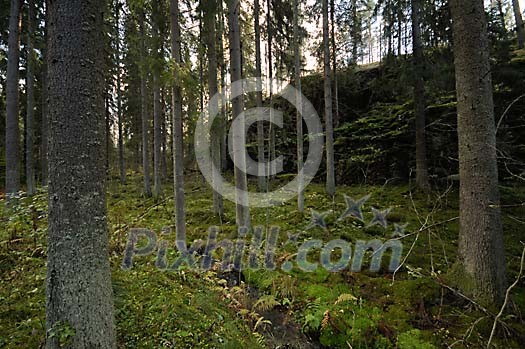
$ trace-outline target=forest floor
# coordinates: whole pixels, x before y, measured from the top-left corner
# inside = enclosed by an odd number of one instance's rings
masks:
[[[323,185],[311,184],[306,191],[306,214],[297,213],[295,200],[269,209],[252,209],[252,226],[280,226],[280,233],[275,258],[277,269],[223,273],[216,264],[210,271],[196,271],[184,265],[173,271],[161,271],[155,267],[156,254],[134,258],[133,268],[125,271],[121,267],[130,228],[148,228],[160,235],[162,228],[174,226],[172,190],[165,189],[163,201],[142,198],[140,176],[132,176],[126,186],[119,185],[115,179],[110,182],[108,196],[110,247],[119,346],[123,348],[259,348],[310,348],[323,347],[346,348],[480,348],[486,346],[498,309],[485,309],[458,293],[449,275],[456,256],[458,232],[458,193],[454,186],[429,195],[411,191],[407,185],[363,186],[340,187],[334,200],[324,194]],[[38,348],[44,343],[47,193],[42,190],[33,199],[22,196],[18,204],[8,211],[1,201],[0,258],[0,348]],[[380,272],[342,270],[334,274],[320,267],[314,272],[305,272],[296,267],[289,271],[282,266],[295,259],[298,245],[307,240],[319,239],[326,243],[333,239],[341,239],[355,244],[358,240],[378,239],[384,242],[391,240],[395,222],[397,227],[406,225],[406,237],[398,240],[404,245],[402,267],[395,273],[387,272],[389,254],[385,254]],[[234,204],[225,202],[225,215],[221,221],[212,213],[212,195],[206,184],[198,177],[186,183],[188,238],[207,240],[209,226],[220,227],[219,239],[236,239]],[[519,272],[525,219],[525,187],[501,186],[508,271],[508,280],[514,281]],[[511,292],[511,304],[498,323],[494,344],[501,348],[520,348],[525,338],[525,289],[521,281]],[[364,207],[364,222],[373,220],[372,207],[382,210],[390,209],[387,228],[372,226],[352,218],[337,220],[346,209],[343,193],[355,199],[371,195]],[[312,209],[323,214],[328,228],[313,227],[309,229]],[[177,256],[172,246],[175,239],[174,234],[161,237],[170,242],[166,260],[173,262]],[[59,335],[64,345],[74,333],[65,330]],[[310,262],[319,258],[319,251],[307,255]]]

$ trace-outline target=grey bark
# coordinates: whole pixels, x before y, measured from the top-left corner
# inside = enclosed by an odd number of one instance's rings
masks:
[[[153,18],[154,34],[154,53],[155,61],[153,69],[153,108],[154,136],[153,134],[154,142],[154,147],[153,151],[154,159],[154,187],[153,194],[156,199],[160,198],[162,182],[161,177],[161,161],[162,154],[161,150],[162,142],[162,131],[160,91],[160,78],[161,70],[160,66],[162,58],[161,35],[158,22],[159,5],[157,1],[153,2],[154,10],[154,15],[158,18]]]
[[[267,54],[268,58],[268,78],[270,82],[269,91],[270,124],[269,131],[269,141],[268,160],[269,164],[270,162],[276,159],[276,147],[275,128],[272,122],[273,118],[272,114],[273,102],[273,85],[272,80],[274,76],[273,71],[273,34],[272,15],[271,0],[267,0],[267,22],[268,50]],[[275,168],[269,169],[274,173]],[[272,177],[268,176],[268,180]]]
[[[145,16],[143,8],[139,16],[140,36],[140,45],[141,81],[140,91],[141,97],[141,108],[142,130],[142,141],[143,169],[144,193],[146,197],[151,197],[152,195],[150,180],[149,149],[148,133],[149,129],[149,122],[148,117],[146,92],[147,86],[146,82],[147,76],[146,61],[145,57],[146,53],[145,42]]]
[[[425,191],[429,190],[429,184],[426,149],[426,142],[425,89],[423,75],[424,69],[424,59],[422,42],[421,37],[420,21],[422,8],[421,0],[411,0],[412,14],[412,29],[413,49],[414,85],[413,91],[414,95],[414,99],[416,135],[416,183],[419,188]]]
[[[47,81],[47,54],[48,22],[49,7],[48,0],[45,0],[44,32],[44,43],[42,51],[43,60],[42,67],[42,83],[41,102],[42,106],[41,123],[41,157],[42,185],[46,186],[48,177],[47,173],[48,163],[47,159],[48,159],[47,151],[48,147],[48,120],[47,113],[48,107],[47,94],[48,90]]]
[[[34,35],[35,7],[34,0],[28,0],[27,36],[27,60],[26,83],[27,94],[26,129],[26,175],[27,195],[32,196],[35,192],[35,184],[34,157],[33,148],[34,150],[34,118],[35,100],[34,87],[35,83],[34,70],[35,63],[34,48]]]
[[[49,2],[50,6],[48,67],[49,71],[49,191],[48,198],[49,210],[48,253],[46,287],[46,323],[47,333],[63,331],[66,326],[73,328],[75,333],[67,347],[73,349],[116,348],[116,341],[113,310],[113,297],[108,248],[108,234],[105,192],[104,101],[104,52],[103,13],[105,6],[104,0],[54,0]],[[63,348],[57,337],[48,336],[45,348],[52,349]]]
[[[8,199],[20,190],[20,154],[19,105],[19,88],[18,84],[19,78],[20,38],[21,14],[22,0],[11,0],[10,7],[8,46],[8,58],[6,82],[6,140],[5,144],[6,148],[6,194]]]
[[[236,188],[236,222],[239,227],[250,227],[250,216],[248,204],[247,187],[246,161],[245,154],[245,141],[244,126],[241,130],[234,130],[233,139],[233,151],[235,167],[234,172]],[[241,58],[240,35],[239,19],[240,15],[240,2],[236,0],[229,0],[229,24],[230,28],[229,33],[230,48],[231,80],[232,84],[241,79]],[[239,92],[239,96],[233,99],[232,103],[233,107],[233,116],[235,120],[243,111],[244,107],[243,95]]]
[[[336,127],[339,123],[339,110],[338,89],[337,66],[337,53],[335,27],[336,29],[335,4],[335,0],[330,0],[330,8],[331,38],[332,64],[332,76],[333,88],[334,108],[333,123]]]
[[[172,95],[173,117],[173,130],[174,168],[174,184],[176,231],[177,236],[176,238],[178,245],[182,248],[186,247],[185,203],[184,180],[184,162],[183,145],[182,96],[179,78],[175,75],[175,81]],[[181,46],[179,14],[179,0],[170,0],[171,30],[171,45],[172,55],[176,64],[181,64]]]
[[[256,106],[261,109],[263,105],[262,84],[262,74],[261,41],[260,16],[260,0],[255,0],[254,5],[254,20],[256,56],[256,75],[259,91],[256,95]],[[260,120],[257,124],[257,143],[259,167],[258,176],[258,187],[259,191],[263,192],[267,190],[267,184],[264,167],[265,158],[264,135],[264,123]]]
[[[302,172],[304,165],[304,155],[303,132],[302,109],[302,104],[303,102],[301,96],[302,89],[301,78],[301,61],[300,38],[299,24],[300,10],[300,6],[298,0],[294,0],[293,7],[294,5],[294,17],[293,21],[294,31],[294,55],[295,77],[295,81],[296,89],[300,92],[297,99],[297,106],[298,106],[296,118],[297,142],[297,157],[298,179],[298,194],[297,203],[299,212],[304,212],[304,176]]]
[[[515,19],[517,31],[518,41],[518,46],[520,49],[524,48],[525,44],[525,30],[521,11],[520,7],[519,0],[512,0],[513,8]]]
[[[333,116],[332,93],[331,72],[330,49],[329,26],[329,19],[328,0],[323,0],[322,6],[323,16],[323,36],[324,58],[324,81],[325,121],[326,143],[326,170],[327,174],[326,183],[326,188],[327,194],[331,196],[335,195],[336,190],[335,185],[334,151],[333,128]]]
[[[117,112],[118,134],[118,143],[119,165],[120,180],[121,184],[126,184],[126,172],[124,154],[123,126],[122,113],[122,99],[121,76],[120,42],[120,7],[121,5],[119,0],[117,0],[116,7],[116,57],[117,71],[116,75],[117,85]]]
[[[213,98],[218,92],[218,76],[217,47],[216,43],[217,35],[215,27],[216,15],[216,10],[217,4],[215,0],[207,0],[205,4],[204,25],[207,51],[208,65],[208,83],[210,100],[208,108],[210,112],[218,112],[219,105]],[[212,128],[211,141],[212,146],[211,151],[214,165],[213,172],[214,188],[220,185],[220,181],[219,177],[221,169],[221,140],[222,134],[221,129],[222,125],[222,121],[216,119]],[[224,214],[224,210],[223,199],[220,193],[214,190],[213,193],[213,203],[214,213],[221,216]]]
[[[483,0],[451,0],[451,11],[453,20],[454,52],[455,58],[458,119],[460,181],[460,216],[459,261],[463,268],[474,284],[474,296],[489,303],[498,302],[503,298],[506,283],[505,274],[505,260],[499,203],[500,199],[498,184],[498,177],[492,80],[489,59],[489,43],[487,35],[487,25]]]

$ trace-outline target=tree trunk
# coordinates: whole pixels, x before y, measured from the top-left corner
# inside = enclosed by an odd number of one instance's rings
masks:
[[[260,0],[254,0],[254,16],[256,56],[256,75],[258,86],[258,90],[261,90],[256,95],[256,104],[257,108],[262,108],[263,104],[262,85],[262,68],[260,24]],[[258,159],[259,166],[258,173],[258,187],[259,191],[263,192],[267,190],[266,183],[265,168],[264,164],[265,160],[264,139],[264,124],[262,120],[257,123],[257,137]]]
[[[520,7],[519,0],[512,0],[513,8],[517,30],[518,42],[518,47],[523,50],[525,43],[525,30],[523,21]]]
[[[117,83],[117,105],[118,139],[119,166],[120,180],[121,184],[126,184],[126,174],[124,154],[124,150],[122,110],[122,100],[121,77],[120,40],[120,0],[117,0],[116,7],[116,57],[117,71],[116,75]]]
[[[216,10],[217,4],[215,0],[207,0],[205,8],[204,21],[205,30],[208,61],[208,82],[210,102],[208,107],[210,112],[218,111],[219,106],[213,98],[218,92],[217,51],[216,38],[217,38],[215,26],[216,18]],[[221,184],[219,177],[221,168],[221,153],[220,145],[222,134],[220,131],[222,124],[221,120],[216,120],[212,129],[211,140],[212,148],[211,150],[213,162],[213,171],[214,189]],[[220,193],[214,190],[213,193],[213,201],[214,213],[220,216],[224,215],[224,210],[222,197]]]
[[[185,205],[184,178],[184,164],[183,141],[182,100],[180,80],[176,72],[172,96],[173,116],[173,129],[174,169],[175,211],[177,248],[184,250],[186,247]],[[179,14],[179,0],[170,0],[171,8],[171,48],[173,58],[176,64],[181,64],[181,44]]]
[[[337,60],[336,37],[335,30],[336,26],[335,7],[335,0],[330,0],[331,28],[332,67],[333,67],[332,74],[333,85],[334,101],[334,112],[333,123],[336,127],[339,123],[339,110],[338,89],[337,66]]]
[[[426,142],[425,89],[423,76],[424,68],[424,58],[422,45],[420,24],[421,12],[421,0],[411,0],[412,12],[412,27],[413,49],[414,83],[414,99],[416,131],[416,183],[419,188],[425,191],[429,190],[429,184],[426,149]]]
[[[458,121],[460,182],[460,217],[459,262],[467,278],[469,286],[465,291],[470,291],[479,300],[488,303],[499,303],[503,297],[506,283],[505,276],[505,260],[499,203],[500,199],[499,195],[494,112],[492,82],[489,60],[489,43],[487,35],[487,25],[483,0],[451,0],[451,11],[453,20],[454,50],[455,56]]]
[[[49,147],[49,212],[48,251],[46,287],[46,323],[47,333],[61,331],[69,327],[75,330],[68,348],[80,349],[99,348],[116,348],[116,341],[113,311],[113,295],[109,260],[104,161],[105,157],[104,138],[104,49],[103,18],[104,0],[54,0],[50,3],[49,53],[48,58],[50,138]],[[46,345],[48,349],[63,348],[57,336],[48,336]]]
[[[149,123],[148,117],[146,92],[147,86],[146,82],[147,76],[146,61],[145,54],[146,56],[145,39],[145,16],[143,8],[139,16],[140,36],[140,51],[141,73],[140,79],[141,81],[140,91],[141,97],[141,107],[142,129],[142,141],[143,169],[144,191],[144,195],[148,198],[152,196],[150,180],[149,157],[149,143],[148,139]]]
[[[35,60],[34,55],[34,31],[33,29],[35,17],[35,7],[34,0],[28,0],[27,38],[27,63],[26,80],[27,98],[26,131],[26,176],[27,192],[28,196],[32,196],[35,192],[34,153],[33,155],[34,143],[34,109],[35,105],[34,86],[35,77],[34,76],[34,64]]]
[[[300,43],[301,41],[299,28],[300,6],[298,0],[294,0],[293,7],[294,5],[294,17],[293,21],[294,31],[294,54],[295,76],[295,82],[296,88],[299,92],[297,100],[296,126],[297,134],[297,158],[298,180],[298,198],[297,200],[299,212],[304,212],[304,177],[303,173],[304,161],[303,127],[302,114],[302,102],[301,94],[302,90],[301,77],[301,56]]]
[[[43,59],[42,68],[41,109],[42,107],[41,122],[41,160],[42,182],[43,187],[47,185],[48,171],[48,157],[47,153],[48,145],[48,121],[47,112],[48,108],[47,93],[48,93],[47,78],[47,55],[48,21],[48,17],[49,9],[48,0],[45,0],[44,30],[44,41],[42,51],[42,55]]]
[[[267,0],[267,24],[268,46],[268,50],[267,54],[268,58],[268,78],[270,83],[269,88],[269,101],[270,115],[269,138],[268,163],[269,164],[276,159],[276,147],[275,128],[272,122],[273,118],[272,112],[273,104],[273,47],[273,34],[272,15],[271,0]],[[269,172],[274,173],[275,168],[268,166]],[[269,181],[272,176],[268,175],[267,180]]]
[[[239,227],[250,227],[250,216],[247,189],[248,191],[246,168],[245,147],[246,145],[244,127],[239,130],[234,128],[233,137],[233,151],[235,167],[234,171],[236,187],[236,222]],[[229,0],[229,17],[230,33],[229,37],[230,45],[230,49],[231,79],[232,85],[236,82],[241,80],[241,57],[239,20],[240,14],[240,2],[236,0]],[[232,100],[233,110],[233,119],[237,118],[243,112],[244,106],[242,91],[233,91],[231,92],[239,95]]]
[[[8,57],[6,83],[6,140],[5,144],[6,148],[6,191],[7,199],[16,194],[20,189],[20,153],[19,144],[20,140],[19,119],[19,83],[20,33],[22,0],[11,0],[10,7],[8,46]]]
[[[357,26],[358,22],[357,0],[352,0],[351,4],[352,8],[351,10],[352,12],[352,28],[351,32],[352,42],[352,64],[357,65],[358,61],[359,30]],[[370,37],[371,41],[372,37]]]
[[[153,4],[154,9],[153,9],[154,43],[154,51],[153,53],[155,60],[153,68],[153,107],[154,111],[153,116],[154,120],[154,146],[153,150],[154,160],[154,187],[153,194],[156,199],[160,198],[162,189],[161,172],[161,161],[162,131],[160,91],[160,86],[162,57],[162,41],[161,34],[158,22],[159,20],[159,4],[156,0]]]
[[[331,70],[330,53],[329,27],[328,0],[323,0],[323,35],[324,57],[324,89],[325,111],[326,149],[326,173],[327,171],[326,188],[327,194],[331,196],[335,195],[336,190],[335,185],[334,150],[333,127],[332,112],[333,114],[332,97]]]

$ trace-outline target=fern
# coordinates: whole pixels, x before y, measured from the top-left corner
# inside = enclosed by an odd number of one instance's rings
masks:
[[[354,302],[355,302],[358,300],[355,296],[351,294],[345,293],[346,294],[341,294],[338,298],[334,304],[336,305],[340,303],[349,301]]]
[[[271,310],[280,304],[275,298],[273,295],[265,295],[260,298],[257,301],[253,306],[253,309],[263,312],[265,312]]]

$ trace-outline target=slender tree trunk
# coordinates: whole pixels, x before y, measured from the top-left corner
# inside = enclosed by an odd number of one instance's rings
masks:
[[[153,4],[153,9],[154,43],[154,55],[155,59],[153,73],[153,107],[154,111],[153,116],[154,120],[154,146],[153,150],[154,160],[154,187],[153,194],[156,199],[160,198],[162,189],[161,172],[161,161],[162,131],[160,91],[160,80],[162,59],[162,41],[160,29],[158,24],[160,11],[159,4],[156,0]]]
[[[332,115],[333,111],[332,100],[332,95],[330,50],[329,27],[328,0],[323,0],[323,35],[324,57],[324,89],[325,111],[326,147],[326,170],[327,174],[326,183],[326,190],[329,196],[334,196],[336,191],[335,184],[334,152],[333,135],[333,122]]]
[[[331,29],[332,63],[333,70],[332,71],[333,90],[334,96],[334,112],[333,122],[336,127],[339,123],[339,110],[338,89],[337,66],[337,58],[336,37],[336,33],[335,29],[336,27],[335,6],[335,0],[330,0]]]
[[[42,185],[46,187],[48,180],[48,156],[47,152],[48,146],[48,119],[47,114],[48,108],[47,93],[48,95],[47,76],[48,69],[47,66],[47,56],[48,22],[49,5],[47,0],[45,0],[44,32],[44,42],[42,50],[43,61],[42,66],[42,76],[41,107],[42,111],[41,118],[41,157]]]
[[[19,53],[20,41],[21,12],[22,0],[11,0],[10,7],[8,46],[8,58],[6,84],[6,162],[6,193],[8,199],[20,190],[20,152],[19,145],[20,141],[19,118],[19,65],[20,51]]]
[[[163,180],[167,180],[168,176],[167,155],[168,151],[167,136],[167,132],[168,126],[167,128],[166,111],[165,92],[164,87],[161,91],[161,122],[162,142],[161,140],[162,145],[161,164],[161,176]]]
[[[522,16],[520,7],[519,0],[512,0],[513,8],[517,30],[518,42],[518,46],[520,49],[524,48],[525,42],[525,30]]]
[[[161,195],[161,140],[162,136],[161,125],[161,115],[160,94],[159,79],[158,72],[154,72],[153,82],[154,106],[154,193],[154,197],[158,199]]]
[[[234,171],[236,187],[236,222],[239,227],[250,227],[250,216],[247,189],[248,191],[246,168],[245,147],[246,145],[244,127],[239,130],[234,128],[233,135],[233,151],[235,167]],[[229,39],[230,43],[231,79],[232,85],[241,80],[241,58],[240,35],[239,19],[240,15],[240,2],[236,0],[229,0],[229,21],[230,31]],[[234,119],[238,117],[243,112],[244,106],[242,91],[232,91],[232,93],[239,95],[232,100],[233,108],[233,115]]]
[[[261,40],[260,19],[260,0],[255,0],[254,5],[255,46],[256,48],[256,75],[258,86],[258,90],[261,90],[256,95],[256,106],[261,109],[263,105],[262,84]],[[266,185],[265,166],[264,167],[265,160],[264,137],[264,124],[262,120],[257,123],[257,137],[258,159],[259,164],[258,175],[258,187],[259,191],[263,192],[267,189]]]
[[[143,165],[144,195],[149,198],[152,194],[150,181],[149,150],[149,143],[148,138],[149,124],[147,106],[147,100],[146,96],[147,92],[147,85],[146,81],[147,77],[145,38],[145,16],[143,8],[139,16],[140,36],[140,44],[141,80],[140,92],[141,96],[141,107],[142,129],[142,145]]]
[[[120,41],[120,0],[117,0],[116,7],[116,57],[117,71],[116,75],[117,83],[117,105],[118,139],[119,167],[120,176],[120,180],[121,184],[126,184],[126,172],[124,154],[123,124],[122,115],[122,99],[121,76]]]
[[[424,68],[424,58],[422,45],[420,24],[421,12],[421,0],[411,0],[412,10],[412,25],[413,47],[414,84],[414,90],[413,88],[415,111],[416,135],[416,183],[419,188],[425,191],[430,190],[428,174],[426,148],[426,142],[425,89],[423,76]]]
[[[104,138],[104,51],[103,18],[104,0],[52,0],[50,4],[50,32],[48,65],[49,69],[49,116],[50,120],[49,175],[49,215],[46,302],[46,323],[47,333],[70,327],[75,331],[67,347],[75,349],[104,348],[116,348],[116,341],[113,310],[113,295],[109,260],[104,161],[105,157]],[[48,336],[46,344],[47,349],[63,348],[58,336]]]
[[[302,89],[301,80],[301,56],[300,43],[301,41],[299,28],[300,6],[298,0],[294,0],[293,7],[294,5],[294,17],[293,21],[294,31],[294,50],[295,82],[296,87],[299,92],[297,100],[296,128],[297,132],[297,157],[298,179],[298,198],[297,200],[299,212],[304,212],[304,176],[303,172],[304,164],[304,151],[303,136],[302,105],[303,102],[301,96]]]
[[[216,40],[217,36],[215,27],[216,23],[216,11],[217,5],[216,0],[207,0],[205,8],[204,21],[208,62],[208,82],[210,101],[208,106],[210,113],[218,111],[219,106],[213,98],[218,92],[217,49]],[[221,120],[217,120],[212,127],[211,141],[212,147],[211,152],[214,165],[212,169],[213,172],[214,188],[220,185],[221,181],[219,177],[221,166],[221,158],[220,145],[222,134],[220,131],[222,124]],[[214,190],[213,195],[213,201],[214,213],[221,216],[224,214],[223,201],[220,193]]]
[[[506,283],[505,274],[505,259],[500,212],[500,198],[499,193],[493,96],[491,70],[489,60],[489,43],[487,35],[487,25],[483,0],[451,0],[451,10],[453,21],[454,47],[458,109],[459,159],[460,175],[460,217],[459,262],[466,275],[465,284],[470,284],[465,291],[471,292],[478,300],[488,303],[499,303],[503,297]]]
[[[34,109],[35,105],[34,86],[34,64],[35,60],[34,55],[34,45],[33,41],[34,32],[33,28],[35,17],[35,7],[34,0],[28,0],[27,38],[27,65],[26,78],[27,98],[26,131],[26,173],[27,195],[32,196],[35,192],[34,153],[33,155],[34,143]]]
[[[269,70],[268,78],[270,82],[269,91],[270,124],[269,131],[269,139],[268,162],[269,164],[276,159],[276,147],[275,128],[272,121],[273,121],[272,109],[273,107],[273,80],[272,82],[274,76],[273,71],[273,36],[272,13],[271,0],[267,0],[267,24],[268,46],[268,50],[267,54],[268,58],[268,72]],[[269,166],[268,168],[272,174],[276,168]],[[272,176],[268,175],[268,181]]]
[[[226,86],[226,73],[225,52],[223,35],[226,31],[225,30],[225,15],[224,10],[223,1],[219,1],[218,8],[218,30],[217,37],[219,45],[219,52],[220,78],[221,93],[226,94],[225,84]],[[228,169],[228,165],[226,133],[225,131],[228,120],[227,117],[227,109],[226,104],[223,103],[221,107],[221,123],[222,121],[221,130],[221,161],[222,170],[225,171]]]
[[[173,122],[174,174],[175,206],[176,232],[177,247],[182,250],[186,249],[185,201],[184,182],[184,164],[183,141],[182,99],[181,85],[180,78],[176,73],[172,96]],[[171,48],[173,58],[176,64],[181,64],[181,43],[179,15],[179,0],[170,0],[171,8]]]

